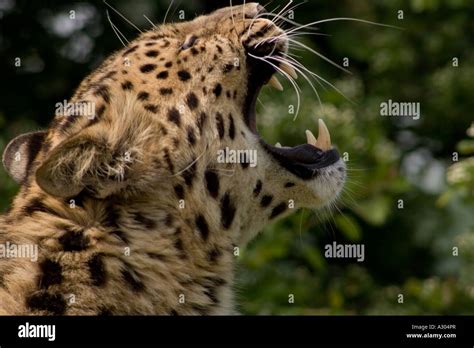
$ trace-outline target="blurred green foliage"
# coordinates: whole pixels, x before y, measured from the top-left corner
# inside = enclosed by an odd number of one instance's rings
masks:
[[[349,181],[336,207],[315,211],[303,210],[284,220],[266,227],[262,234],[243,251],[237,274],[237,297],[243,313],[252,314],[474,314],[474,97],[474,35],[474,3],[468,0],[346,1],[311,1],[296,8],[294,20],[305,23],[327,18],[350,17],[398,26],[401,30],[350,21],[337,21],[320,24],[318,33],[329,35],[305,35],[294,38],[340,64],[348,57],[350,74],[345,73],[305,50],[292,51],[305,66],[331,83],[341,92],[323,82],[313,82],[319,93],[321,104],[301,75],[298,82],[301,87],[302,102],[298,117],[290,113],[291,106],[296,106],[296,96],[290,83],[285,82],[285,93],[263,90],[258,108],[259,129],[266,141],[290,146],[305,142],[304,129],[316,130],[317,118],[324,118],[339,151],[348,155]],[[54,103],[68,98],[81,79],[108,54],[121,46],[105,18],[105,5],[101,2],[31,2],[11,0],[13,7],[1,9],[2,30],[0,34],[1,68],[0,149],[17,134],[46,126],[53,114]],[[142,13],[161,23],[168,1],[140,0],[132,3],[124,1],[109,1],[140,27],[149,27]],[[365,261],[325,259],[323,246],[334,241],[341,243],[361,243],[365,245]],[[397,117],[380,117],[380,103],[388,100],[421,103],[421,116],[419,120]],[[0,171],[0,209],[5,211],[18,188],[4,173]],[[181,4],[188,17],[228,3],[224,1],[194,1]],[[81,26],[65,29],[58,18],[73,8],[84,14]],[[136,34],[118,16],[112,18],[128,38]],[[32,68],[14,69],[14,57],[21,57]],[[173,9],[168,18],[175,21],[177,11]],[[270,9],[283,2],[275,1],[266,7]],[[290,303],[288,295],[294,295],[294,303]]]

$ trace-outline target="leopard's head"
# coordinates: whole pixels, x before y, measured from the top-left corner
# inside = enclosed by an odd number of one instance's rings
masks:
[[[326,205],[336,199],[343,186],[346,175],[345,165],[331,144],[329,133],[324,123],[320,122],[318,139],[308,133],[308,143],[293,147],[277,147],[267,144],[258,133],[255,110],[257,98],[262,87],[268,83],[279,86],[272,76],[278,72],[293,77],[295,71],[280,60],[288,50],[288,39],[284,31],[264,16],[265,9],[256,3],[224,8],[188,22],[165,24],[143,34],[121,51],[109,58],[97,72],[83,82],[73,99],[77,101],[95,101],[96,118],[75,120],[58,116],[44,140],[48,145],[36,159],[37,167],[35,179],[44,191],[52,195],[70,197],[85,191],[101,199],[121,196],[121,202],[150,201],[157,208],[176,209],[184,220],[198,222],[196,211],[209,228],[237,230],[239,242],[245,242],[267,222],[291,212],[293,208],[305,207],[316,208]],[[26,147],[27,138],[11,145],[5,160],[12,173],[14,151]],[[17,171],[24,172],[29,165],[25,165]]]
[[[296,78],[294,69],[282,61],[288,50],[288,38],[283,30],[265,16],[265,9],[257,3],[250,3],[243,6],[228,7],[186,23],[179,24],[161,31],[167,36],[176,37],[175,44],[177,59],[187,59],[190,64],[190,87],[183,90],[195,92],[198,96],[200,109],[209,113],[212,138],[204,140],[211,156],[206,156],[208,174],[203,178],[212,189],[214,181],[219,181],[221,188],[220,196],[227,192],[235,200],[240,197],[234,204],[247,213],[241,220],[242,231],[241,240],[246,241],[266,222],[291,211],[293,201],[297,207],[319,208],[335,200],[343,187],[346,176],[346,167],[331,143],[329,132],[323,121],[319,120],[319,133],[316,139],[311,132],[307,133],[308,143],[293,147],[284,147],[268,145],[259,134],[257,128],[256,101],[263,85],[271,84],[278,88],[279,83],[272,77],[277,73]],[[181,100],[186,100],[184,92]],[[235,158],[239,164],[232,163]]]

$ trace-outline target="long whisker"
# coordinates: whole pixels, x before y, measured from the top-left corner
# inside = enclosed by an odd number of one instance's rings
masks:
[[[338,17],[336,18],[331,18],[317,21],[309,23],[297,28],[292,29],[289,33],[319,24],[336,21],[352,21],[379,26],[391,28],[401,30],[403,30],[403,28],[396,26],[380,23],[361,19],[346,17]]]
[[[304,28],[307,28],[317,24],[325,23],[335,21],[352,21],[379,26],[391,28],[401,30],[403,30],[403,28],[391,25],[379,23],[361,19],[353,18],[340,17],[338,18],[333,18],[321,20],[302,25],[296,28],[294,28],[284,33],[279,35],[272,38],[270,39],[275,40],[277,40],[284,36],[300,30]]]
[[[335,86],[328,81],[317,74],[311,71],[305,67],[300,63],[293,58],[288,56],[288,57],[300,67],[317,79],[318,82],[320,80],[330,86],[339,93],[346,99],[351,103],[356,104],[354,101],[349,98],[340,90]],[[289,42],[296,44],[315,54],[335,66],[350,74],[353,74],[346,69],[340,66],[339,65],[323,55],[307,46],[307,45],[303,44],[296,40],[289,38]],[[258,43],[255,45],[258,46],[262,41]],[[318,96],[318,100],[321,102]]]
[[[295,51],[304,52],[305,50],[300,47],[297,46],[292,44],[293,43],[289,43],[289,49],[292,50],[288,52],[287,54],[293,57],[300,58],[300,59],[303,58],[303,57],[296,54],[297,53],[291,52],[291,51]]]
[[[340,200],[343,205],[349,207],[349,208],[360,207],[360,203],[357,202],[352,196],[350,192],[348,192],[344,189],[342,193],[341,192]]]
[[[282,4],[278,4],[275,8],[270,11],[272,13],[273,13],[278,10],[279,7],[280,9],[281,5]],[[270,1],[263,6],[265,8],[273,1]]]
[[[313,72],[305,67],[300,63],[298,62],[303,69],[315,78],[322,81],[335,90],[342,96],[347,100],[353,104],[356,104],[353,100],[346,96],[341,90],[325,79],[319,75]],[[287,57],[290,59],[297,62],[294,58],[291,57]]]
[[[196,157],[194,161],[193,161],[183,169],[172,175],[170,176],[173,177],[174,177],[182,174],[192,167],[198,160],[202,158],[209,149],[207,145],[206,148],[200,155]]]
[[[154,21],[152,21],[144,14],[143,13],[143,17],[151,24],[154,29],[158,28],[157,27],[153,22]]]
[[[174,0],[171,0],[171,1],[168,7],[163,20],[163,24],[166,24],[166,20],[170,10],[174,3]]]
[[[108,10],[106,10],[106,15],[108,20],[110,24],[112,29],[121,43],[125,47],[127,46],[124,42],[121,37],[122,36],[124,40],[128,43],[129,43],[125,36],[123,35],[113,23],[110,17]],[[119,34],[120,32],[120,36]]]
[[[103,0],[104,4],[105,4],[115,12],[121,17],[129,24],[136,29],[141,33],[143,32],[134,24],[129,20],[122,14],[116,9],[112,6],[105,0]]]
[[[338,64],[320,53],[306,45],[294,39],[287,37],[288,41],[295,44],[300,46],[305,49],[316,55],[327,62],[336,67],[347,73],[352,75],[352,73],[348,70]],[[264,39],[258,42],[255,46],[256,47],[265,42],[270,42],[274,41],[276,37],[272,37],[270,38]]]
[[[352,72],[351,72],[338,64],[320,53],[306,45],[298,41],[293,39],[289,39],[289,41],[294,43],[304,48],[313,53],[327,62],[336,67],[347,73],[352,75]]]
[[[293,25],[298,26],[304,25],[303,24],[293,21],[287,18],[280,15],[268,12],[265,13],[263,13],[259,14],[259,18],[261,17],[268,16],[273,18],[272,21],[274,24],[280,26],[279,22],[286,22]],[[309,30],[317,30],[319,29],[313,28],[309,28]],[[277,19],[276,21],[274,20]]]
[[[182,4],[182,0],[179,1],[179,2],[173,11],[172,16],[171,14],[172,18],[176,12],[181,4]]]
[[[311,76],[319,85],[319,86],[325,90],[326,90],[326,86],[323,85],[319,80],[319,79],[314,76],[314,73],[307,68],[300,62],[294,58],[288,55],[289,54],[284,54],[285,58],[286,58],[290,61],[289,62],[293,63],[293,66],[296,66],[302,69],[311,75]]]
[[[288,60],[274,56],[272,56],[268,58],[271,59],[278,61],[278,62],[287,64],[293,67],[308,83],[311,87],[315,94],[318,100],[321,107],[322,107],[322,103],[319,94],[311,81],[306,75],[296,64],[292,64],[292,62]],[[296,115],[294,119],[295,121],[296,119]]]
[[[298,116],[301,102],[300,92],[300,88],[299,87],[291,76],[276,65],[261,57],[248,53],[248,55],[265,62],[273,67],[288,79],[292,85],[295,90],[297,97],[297,107],[296,114],[294,120]]]
[[[310,74],[310,75],[318,84],[323,90],[327,90],[326,86],[322,84],[322,82],[314,76],[314,73],[307,68],[300,62],[294,58],[286,54],[285,53],[285,58],[288,59],[288,63],[294,67],[296,68],[297,67],[304,70],[306,72]]]
[[[297,33],[293,33],[287,36],[290,38],[292,38],[301,36],[305,35],[322,36],[330,37],[333,35],[324,33],[308,32],[295,32]]]
[[[334,208],[338,211],[340,216],[347,222],[350,224],[351,224],[351,222],[342,211],[338,206],[336,203],[334,203],[332,204],[333,208]]]
[[[403,30],[403,28],[391,25],[384,24],[356,18],[339,17],[337,18],[333,18],[321,20],[303,25],[300,26],[287,31],[277,36],[262,40],[259,44],[267,41],[272,42],[277,40],[288,35],[298,31],[304,28],[307,28],[317,24],[325,23],[335,21],[352,21],[364,23],[379,26],[391,28],[401,30]],[[332,64],[337,66],[348,73],[350,72],[343,68],[339,66],[335,63],[328,60]],[[320,55],[318,52],[312,51],[314,54]],[[328,59],[321,55],[320,57],[326,60]]]
[[[266,16],[280,16],[285,9],[294,2],[292,1],[294,0],[289,0],[289,1],[279,12],[275,14],[274,12],[281,6],[279,5],[276,7],[270,12],[266,12],[258,14],[255,18],[255,19],[260,18]],[[277,24],[271,19],[272,23]]]
[[[289,12],[306,3],[308,2],[306,0],[292,6],[284,11],[285,9],[284,7],[279,13],[275,14],[274,11],[265,13],[262,13],[261,16],[265,16],[265,15],[273,17],[272,21],[275,25],[279,26],[282,21],[289,23],[296,26],[300,26],[304,24],[302,24],[291,20],[285,17]],[[312,28],[309,29],[312,30],[316,30],[318,29]]]
[[[293,0],[289,0],[289,2],[279,11],[277,15],[281,15],[288,7],[289,6],[293,3]]]
[[[357,103],[347,96],[338,88],[324,78],[314,72],[310,70],[300,63],[301,64],[300,66],[317,80],[320,80],[332,88],[342,96],[349,102],[355,105]],[[291,59],[293,59],[294,60],[295,59],[291,57]]]

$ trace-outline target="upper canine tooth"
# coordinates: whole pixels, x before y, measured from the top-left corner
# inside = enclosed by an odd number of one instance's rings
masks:
[[[280,66],[281,69],[288,74],[294,79],[297,79],[298,77],[298,76],[295,70],[291,65],[284,63],[283,62]]]
[[[282,146],[278,141],[275,145],[275,147],[281,148]]]
[[[307,139],[307,143],[313,145],[313,146],[317,146],[317,141],[315,137],[311,131],[309,130],[307,130],[305,131]]]
[[[277,78],[277,77],[273,75],[270,79],[268,83],[271,86],[280,91],[283,91],[283,87]]]
[[[318,140],[317,138],[316,146],[321,149],[321,150],[326,151],[331,149],[331,143],[330,134],[327,127],[322,119],[319,119],[318,123],[319,125]]]

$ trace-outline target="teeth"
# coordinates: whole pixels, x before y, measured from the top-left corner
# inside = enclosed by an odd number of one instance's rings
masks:
[[[298,77],[298,76],[294,68],[288,64],[283,63],[283,64],[280,65],[280,68],[285,72],[290,75],[293,79],[297,79]]]
[[[275,147],[281,148],[282,146],[278,141],[275,145]]]
[[[317,146],[317,141],[315,137],[311,131],[310,130],[306,130],[307,143],[313,145],[313,146]]]
[[[276,89],[280,91],[283,91],[283,87],[279,81],[276,76],[273,75],[269,81],[268,84]]]
[[[330,134],[327,127],[322,119],[319,119],[318,123],[319,127],[318,138],[316,142],[316,147],[320,148],[321,150],[326,151],[331,149],[331,143]]]

